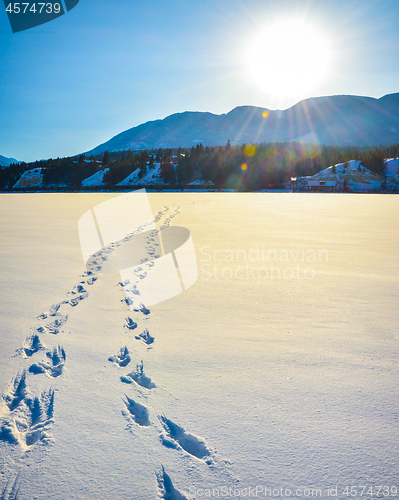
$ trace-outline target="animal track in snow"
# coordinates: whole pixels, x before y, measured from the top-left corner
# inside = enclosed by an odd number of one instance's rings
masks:
[[[64,349],[60,346],[57,347],[59,348],[55,347],[52,351],[47,351],[46,355],[48,360],[44,362],[39,362],[35,363],[30,366],[29,371],[34,374],[46,374],[51,377],[55,378],[61,375],[63,370],[64,365],[66,360],[66,355]]]
[[[164,431],[161,435],[161,441],[164,446],[176,449],[182,449],[194,457],[205,460],[207,463],[211,463],[210,452],[208,449],[204,440],[194,435],[187,432],[181,427],[162,415],[159,418]]]
[[[82,284],[93,285],[96,280],[98,279],[96,275],[91,271],[87,271],[81,275],[85,279],[79,283]]]
[[[31,357],[34,354],[40,350],[44,350],[45,346],[41,343],[39,336],[36,334],[31,334],[26,338],[22,348],[17,349],[15,356],[16,355],[23,354],[27,357]]]
[[[26,395],[19,403],[17,407],[12,411],[8,417],[4,418],[0,426],[0,439],[11,444],[20,444],[22,448],[28,448],[40,441],[44,443],[50,443],[51,439],[48,433],[48,429],[53,417],[54,407],[54,390],[50,389],[48,392],[44,391],[40,396],[32,399]]]
[[[136,295],[140,295],[140,291],[138,290],[136,285],[132,285],[131,288],[128,288],[129,284],[130,286],[130,281],[127,282],[121,285],[122,286],[125,288],[126,292],[132,293],[132,294]]]
[[[158,494],[157,495],[158,500],[188,500],[188,497],[181,492],[175,488],[169,476],[165,471],[163,464],[160,471],[156,472]]]
[[[90,284],[94,283],[96,278],[92,277],[88,279],[95,280],[89,283],[87,280],[81,282],[77,285],[73,287],[72,291],[66,293],[73,298],[67,300],[63,300],[62,302],[54,304],[46,311],[40,314],[37,318],[38,320],[42,320],[46,319],[50,317],[56,317],[55,323],[59,319],[63,318],[59,311],[60,307],[65,304],[69,305],[73,307],[77,306],[80,302],[87,298],[89,294],[88,293],[83,286],[83,284]],[[46,327],[40,327],[42,328],[46,328],[50,326],[46,324]]]
[[[45,391],[38,396],[31,396],[27,386],[27,371],[24,370],[13,378],[8,388],[1,397],[5,404],[1,411],[3,417],[0,421],[0,440],[14,445],[19,444],[25,451],[37,443],[50,443],[51,439],[48,430],[53,418],[54,408],[54,390]],[[60,313],[63,305],[75,306],[88,297],[85,285],[92,285],[98,277],[89,270],[81,275],[82,280],[68,294],[68,298],[52,305],[44,312],[37,317],[38,321],[47,319],[48,323],[33,328],[34,332],[27,336],[21,348],[17,350],[15,355],[22,355],[27,358],[31,358],[34,354],[47,349],[37,333],[45,333],[58,334],[63,325],[67,322],[68,316]],[[60,346],[47,351],[45,359],[40,362],[33,363],[29,368],[29,372],[35,374],[44,373],[53,378],[58,377],[62,373],[66,358],[64,349]],[[0,494],[0,500],[17,500],[18,483],[11,487],[8,483]]]
[[[181,213],[180,210],[180,206],[177,206],[174,210],[164,221],[161,227],[159,228],[162,230],[169,226],[171,222],[173,219],[174,218]],[[170,208],[167,208],[167,210],[170,210]]]
[[[23,401],[27,394],[26,381],[26,372],[24,369],[21,374],[18,373],[11,382],[11,386],[7,392],[7,393],[3,395],[3,398],[10,411],[12,411],[19,406],[19,404]]]
[[[156,216],[154,220],[156,224],[156,222],[160,222],[162,218],[165,214],[165,213],[169,211],[170,209],[170,208],[165,206],[164,205],[163,210],[158,211]]]
[[[74,307],[76,306],[82,301],[88,297],[88,292],[85,292],[69,300],[64,301],[63,303],[68,304],[72,307]]]
[[[120,300],[121,303],[125,303],[129,308],[133,303],[133,302],[131,298],[130,297],[126,297]]]
[[[127,317],[126,320],[126,324],[124,326],[129,329],[132,330],[136,328],[137,328],[137,323],[133,321],[130,317]]]
[[[55,304],[53,304],[47,311],[41,314],[37,317],[37,319],[42,320],[47,318],[50,316],[56,316],[61,304],[59,303]]]
[[[50,333],[55,335],[59,333],[61,327],[66,323],[68,319],[68,315],[63,316],[59,315],[53,322],[43,326],[37,327],[37,331],[41,333]]]
[[[117,283],[117,286],[124,288],[128,286],[132,284],[131,283],[130,279],[126,279],[125,281]],[[138,296],[140,293],[135,285],[133,285],[133,289],[137,289],[136,290],[135,292],[132,293],[136,293]]]
[[[151,390],[157,386],[151,381],[151,379],[144,374],[143,365],[143,360],[141,363],[137,365],[135,370],[128,374],[121,376],[121,381],[125,383],[131,384],[131,383],[135,382],[142,387]]]
[[[77,284],[79,285],[74,286],[72,290],[73,291],[68,292],[67,295],[74,295],[83,294],[87,293],[87,292],[83,286],[82,284]]]
[[[149,315],[150,314],[150,310],[149,309],[145,307],[145,305],[141,303],[138,309],[134,309],[135,312],[141,312],[145,315]]]
[[[143,426],[149,426],[150,422],[148,413],[148,409],[143,405],[134,401],[134,400],[125,395],[126,400],[124,400],[128,412],[122,412],[124,416],[134,420],[138,425]]]
[[[110,357],[109,356],[108,360],[119,365],[120,367],[124,367],[128,365],[131,360],[131,359],[127,346],[121,348],[118,354]]]
[[[92,276],[88,277],[85,281],[82,281],[82,283],[86,283],[88,285],[93,285],[96,280],[98,279],[97,276]]]
[[[142,340],[146,345],[150,345],[151,344],[154,342],[154,337],[151,336],[147,328],[142,333],[134,337],[138,340]]]

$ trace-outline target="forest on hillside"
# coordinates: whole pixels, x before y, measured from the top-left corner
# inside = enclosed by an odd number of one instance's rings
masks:
[[[133,172],[138,171],[138,179],[141,179],[159,163],[162,183],[174,187],[182,187],[194,181],[212,182],[217,189],[233,189],[251,191],[274,187],[280,187],[292,177],[310,176],[330,166],[352,160],[360,160],[362,165],[373,172],[384,176],[385,159],[399,157],[399,144],[376,147],[347,147],[323,146],[299,143],[271,143],[232,145],[228,142],[224,147],[205,147],[201,144],[191,148],[166,149],[134,151],[106,152],[100,156],[84,156],[61,158],[14,164],[0,169],[0,189],[11,189],[25,171],[40,168],[43,174],[43,189],[61,185],[75,191],[81,188],[83,180],[91,176],[100,169],[107,169],[103,179],[107,187],[112,188]]]

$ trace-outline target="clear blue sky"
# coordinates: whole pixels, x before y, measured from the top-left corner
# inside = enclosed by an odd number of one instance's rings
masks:
[[[348,94],[378,97],[399,91],[399,0],[158,0],[80,0],[79,4],[67,14],[47,24],[16,34],[12,33],[4,7],[0,6],[1,79],[0,84],[0,155],[27,161],[58,156],[67,156],[89,150],[120,132],[145,122],[187,110],[225,113],[239,105],[254,105],[274,109],[284,109],[304,98],[322,95]],[[269,94],[266,80],[263,87],[250,76],[246,62],[249,57],[254,36],[263,29],[287,19],[303,19],[325,36],[329,46],[329,72],[317,86],[306,85],[297,93]],[[261,59],[277,47],[265,47],[256,57]],[[292,86],[297,81],[293,71]]]

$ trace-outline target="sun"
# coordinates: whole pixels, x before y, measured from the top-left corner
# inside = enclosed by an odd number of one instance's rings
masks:
[[[253,80],[261,89],[264,93],[279,98],[300,95],[316,89],[328,76],[331,64],[331,49],[327,37],[313,25],[304,21],[286,20],[266,26],[253,38],[250,44],[246,60],[248,72]]]

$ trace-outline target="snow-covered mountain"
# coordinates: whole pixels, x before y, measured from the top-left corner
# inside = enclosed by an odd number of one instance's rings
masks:
[[[225,145],[228,140],[233,144],[264,142],[287,142],[294,141],[330,145],[352,145],[361,146],[399,143],[399,93],[387,95],[379,99],[346,95],[305,99],[287,110],[273,110],[252,106],[239,106],[226,114],[218,115],[207,112],[186,112],[173,114],[161,120],[150,121],[125,131],[93,149],[85,154],[100,154],[106,151],[117,151],[133,149],[185,147],[190,147],[199,143],[212,146]]]
[[[0,166],[9,166],[10,164],[17,163],[22,163],[14,158],[11,158],[5,157],[1,155],[0,156]]]

